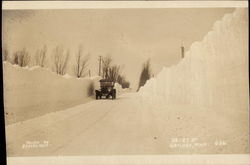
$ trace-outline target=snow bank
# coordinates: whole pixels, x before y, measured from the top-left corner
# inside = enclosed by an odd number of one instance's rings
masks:
[[[120,94],[124,92],[125,92],[125,88],[124,90],[121,85],[119,83],[115,83],[114,87],[119,95],[120,92]]]
[[[248,108],[248,36],[248,26],[247,9],[236,9],[233,13],[225,15],[222,20],[216,22],[213,27],[213,30],[206,35],[201,42],[197,42],[193,43],[190,49],[182,60],[176,65],[169,68],[164,68],[156,77],[149,80],[144,87],[140,89],[139,94],[152,103],[160,105],[162,104],[191,105],[200,106],[227,112],[235,112],[234,110],[247,112]]]
[[[90,86],[94,86],[94,88],[97,88],[99,77],[83,78],[78,79],[74,78],[69,75],[60,76],[52,72],[47,69],[38,67],[26,68],[22,68],[18,66],[14,66],[10,63],[4,62],[3,70],[4,72],[4,102],[6,118],[8,124],[42,115],[46,113],[71,107],[75,105],[83,103],[92,99],[89,97],[92,93],[88,90]]]
[[[185,58],[181,60],[178,64],[169,68],[164,68],[156,77],[151,79],[142,87],[138,93],[141,104],[147,108],[157,120],[161,122],[157,128],[163,132],[162,137],[197,137],[199,140],[207,143],[208,147],[183,150],[179,148],[171,148],[171,153],[202,153],[210,154],[223,153],[232,154],[249,153],[249,118],[248,103],[249,99],[248,90],[248,21],[246,9],[237,9],[231,14],[225,15],[222,20],[215,23],[212,31],[205,36],[202,41],[193,43],[190,49],[186,54]],[[215,142],[219,139],[225,141],[227,146],[217,146]]]

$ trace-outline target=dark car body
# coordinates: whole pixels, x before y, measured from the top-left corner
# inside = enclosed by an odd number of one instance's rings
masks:
[[[100,90],[95,90],[96,95],[96,99],[101,99],[103,97],[107,98],[107,99],[111,97],[113,99],[117,98],[116,97],[116,89],[114,89],[114,84],[116,84],[112,81],[106,79],[102,79],[98,82],[100,82]]]

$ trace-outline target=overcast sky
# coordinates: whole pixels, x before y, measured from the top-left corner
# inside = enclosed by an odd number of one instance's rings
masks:
[[[93,74],[96,74],[98,65],[97,58],[100,55],[104,56],[108,54],[113,57],[115,62],[124,66],[123,72],[135,87],[138,81],[142,63],[148,58],[151,58],[154,75],[161,70],[162,66],[168,66],[177,63],[180,59],[180,47],[182,43],[187,51],[193,41],[200,41],[207,32],[211,30],[214,22],[222,18],[224,14],[231,13],[234,9],[230,8],[198,9],[181,9],[90,9],[68,10],[15,10],[3,11],[3,36],[4,46],[9,48],[10,53],[24,47],[32,52],[46,44],[50,52],[58,45],[62,45],[71,52],[71,59],[74,59],[74,54],[78,47],[82,45],[85,53],[91,55],[89,66]]]

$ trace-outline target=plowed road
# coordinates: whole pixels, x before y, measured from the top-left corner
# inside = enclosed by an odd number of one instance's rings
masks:
[[[218,118],[218,114],[210,112],[206,109],[196,109],[185,106],[179,107],[166,107],[162,109],[152,106],[141,99],[134,93],[128,93],[118,97],[116,100],[96,100],[65,110],[50,113],[40,117],[6,126],[7,140],[7,152],[8,156],[26,156],[87,155],[135,154],[156,154],[179,153],[230,153],[232,149],[236,152],[242,153],[247,152],[248,146],[247,132],[247,117],[240,120],[229,120],[230,118],[224,115]],[[176,137],[181,138],[185,137],[192,138],[196,138],[197,146],[189,147],[170,148],[171,140]],[[226,142],[226,146],[215,146],[214,142],[218,139]]]
[[[10,125],[6,128],[8,140],[7,138],[8,156],[25,155],[68,155],[103,154],[126,154],[141,153],[146,151],[154,153],[158,149],[154,143],[158,143],[157,137],[157,131],[153,124],[154,123],[153,118],[150,113],[145,113],[145,109],[141,108],[142,104],[135,100],[131,99],[133,94],[126,94],[119,97],[115,100],[97,100],[78,106],[66,110],[48,114],[44,116],[33,119],[20,123]]]

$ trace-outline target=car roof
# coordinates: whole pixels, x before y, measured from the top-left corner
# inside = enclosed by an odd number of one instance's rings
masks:
[[[114,82],[111,80],[105,79],[101,79],[100,82]]]

